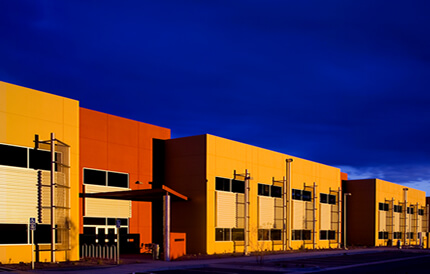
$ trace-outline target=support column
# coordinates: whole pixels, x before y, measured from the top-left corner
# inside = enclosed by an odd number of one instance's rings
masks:
[[[170,197],[168,193],[165,193],[167,194],[163,197],[164,221],[164,260],[166,261],[170,261],[170,208],[171,210],[170,201]]]

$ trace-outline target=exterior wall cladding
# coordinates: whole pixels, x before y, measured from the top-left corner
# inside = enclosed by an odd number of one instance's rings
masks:
[[[174,203],[171,213],[171,232],[186,233],[187,253],[201,253],[248,252],[305,248],[340,248],[346,235],[348,244],[373,246],[386,245],[427,243],[428,213],[424,192],[378,179],[350,180],[338,168],[210,135],[203,135],[172,139],[168,129],[79,107],[78,101],[6,83],[0,81],[0,226],[0,235],[9,235],[0,239],[0,263],[27,262],[31,261],[31,247],[28,232],[29,217],[35,217],[37,221],[36,238],[40,249],[49,249],[51,232],[47,196],[50,192],[42,187],[49,175],[50,158],[46,158],[46,146],[34,151],[35,134],[39,135],[40,140],[48,140],[53,132],[55,137],[71,147],[55,153],[57,158],[70,165],[70,169],[55,169],[55,178],[68,184],[67,198],[63,201],[68,209],[56,218],[57,227],[65,227],[66,237],[57,236],[56,249],[67,246],[54,254],[57,261],[79,259],[79,246],[90,238],[100,244],[107,243],[114,233],[137,235],[137,252],[144,252],[140,244],[157,243],[163,246],[162,210],[159,203],[101,199],[79,197],[87,193],[158,188],[163,184],[188,197],[188,201]],[[345,193],[352,193],[347,198],[347,234],[343,235],[343,199]],[[40,261],[51,261],[50,251],[38,254]],[[118,218],[122,220],[120,230],[116,229],[114,221]]]

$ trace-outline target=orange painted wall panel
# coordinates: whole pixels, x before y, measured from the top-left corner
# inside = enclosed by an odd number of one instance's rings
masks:
[[[81,150],[80,159],[80,171],[84,168],[90,168],[129,173],[129,187],[132,189],[146,189],[151,188],[150,182],[152,181],[152,144],[153,138],[160,139],[170,139],[170,129],[168,129],[99,112],[83,108],[80,108],[80,120],[81,124],[80,131]],[[151,205],[149,202],[132,202],[132,215],[129,226],[130,233],[139,233],[141,238],[141,243],[150,243],[152,238]],[[83,182],[82,173],[79,180],[82,187]],[[82,224],[80,228],[80,233],[84,232]],[[81,198],[80,207],[82,213],[82,200]],[[143,184],[135,184],[136,180]]]
[[[186,253],[186,233],[170,233],[170,244],[171,248],[170,253],[170,259],[173,260],[180,257],[185,255]]]

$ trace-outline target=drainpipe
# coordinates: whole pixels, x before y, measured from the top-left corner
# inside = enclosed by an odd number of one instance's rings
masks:
[[[56,228],[55,211],[55,203],[54,205],[55,198],[55,134],[51,133],[50,147],[51,159],[50,181],[50,203],[51,207],[50,211],[51,217],[50,215],[51,223],[51,262],[55,263],[55,232]]]
[[[285,175],[283,178],[283,228],[282,232],[283,250],[285,251],[287,248],[287,206],[287,181]]]
[[[292,226],[291,217],[292,214],[291,209],[291,189],[292,185],[291,178],[291,162],[294,160],[290,158],[286,160],[286,175],[287,181],[286,179],[287,188],[286,186],[287,191],[284,200],[284,211],[286,214],[287,221],[286,230],[286,240],[287,240],[286,244],[291,250],[291,224]]]
[[[245,231],[244,251],[244,255],[249,255],[249,249],[248,251],[249,241],[249,194],[250,188],[249,183],[250,177],[247,169],[245,172]]]
[[[316,211],[316,186],[317,186],[315,182],[313,184],[313,249],[315,249],[316,245]]]
[[[406,241],[407,225],[407,194],[408,188],[403,188],[404,194],[404,213],[403,211],[404,217],[404,232],[402,236],[403,240],[403,244],[406,245]]]

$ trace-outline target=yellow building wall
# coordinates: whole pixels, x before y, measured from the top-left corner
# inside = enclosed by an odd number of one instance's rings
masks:
[[[79,230],[78,182],[79,176],[79,105],[78,101],[30,89],[3,82],[0,82],[0,143],[29,147],[34,147],[34,141],[35,133],[39,135],[40,140],[50,140],[50,133],[55,133],[56,138],[70,145],[70,183],[71,187],[70,192],[71,197],[70,201],[71,209],[71,244],[72,250],[69,252],[56,252],[56,258],[59,260],[79,260],[79,254],[78,240]],[[15,245],[0,245],[0,263],[19,262],[29,262],[31,257],[29,250],[29,246]],[[49,252],[44,252],[43,256],[47,255],[50,261]]]
[[[292,189],[303,189],[304,185],[311,186],[315,182],[317,186],[316,191],[317,196],[316,205],[316,212],[317,220],[315,224],[316,230],[316,248],[323,247],[337,247],[337,243],[331,243],[327,240],[319,241],[319,218],[326,218],[327,216],[320,216],[319,209],[319,193],[329,193],[330,189],[337,191],[341,185],[340,170],[336,168],[284,154],[241,143],[207,134],[207,190],[206,194],[207,200],[207,238],[207,254],[220,253],[243,252],[243,245],[235,246],[234,242],[215,241],[215,177],[233,178],[235,169],[238,174],[244,174],[247,169],[252,178],[250,182],[249,226],[250,230],[249,243],[250,241],[249,251],[282,250],[282,241],[258,241],[258,183],[271,185],[273,176],[276,180],[282,180],[286,173],[286,158],[292,158],[291,169]],[[303,247],[312,249],[312,245],[305,244],[301,239],[297,241],[291,241],[291,248],[296,249]]]
[[[412,205],[426,206],[426,196],[424,191],[419,190],[407,187],[407,186],[397,184],[378,179],[375,180],[376,186],[375,213],[376,219],[375,234],[375,240],[376,246],[382,246],[387,245],[387,240],[379,239],[378,240],[378,236],[380,225],[386,224],[386,220],[381,220],[380,217],[385,215],[384,214],[381,215],[379,211],[379,203],[385,203],[390,200],[394,199],[394,206],[404,202],[404,188],[408,188],[407,195],[407,205],[408,207]],[[409,244],[414,245],[419,244],[419,240],[411,240]],[[396,227],[400,226],[399,222],[396,218],[394,223]],[[427,243],[425,236],[423,233],[423,243]],[[412,215],[408,214],[407,213],[408,220]],[[410,229],[409,223],[407,224],[408,230]],[[398,240],[393,240],[394,245]],[[384,211],[385,214],[389,213]],[[399,213],[394,215],[400,215]],[[417,210],[415,208],[415,213]]]

